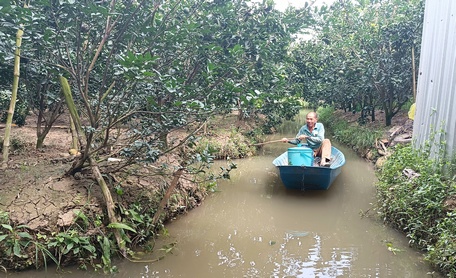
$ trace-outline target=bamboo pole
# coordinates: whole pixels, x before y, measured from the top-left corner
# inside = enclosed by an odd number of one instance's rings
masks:
[[[15,53],[14,74],[12,92],[9,109],[7,116],[5,133],[3,142],[3,146],[2,169],[6,169],[8,165],[9,152],[10,142],[10,136],[13,116],[14,114],[17,97],[17,93],[18,89],[20,72],[20,50],[22,41],[23,31],[22,29],[18,29],[16,36],[16,48]]]
[[[72,95],[70,86],[67,79],[65,77],[61,76],[59,77],[66,103],[77,132],[78,133],[78,137],[83,136],[84,133],[82,129],[78,113]]]
[[[251,146],[257,146],[273,143],[282,142],[282,139],[278,139],[280,140],[275,140],[259,143],[248,145]],[[288,141],[296,139],[294,138],[287,138]]]

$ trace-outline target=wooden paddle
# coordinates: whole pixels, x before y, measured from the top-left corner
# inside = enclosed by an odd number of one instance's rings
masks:
[[[280,140],[274,140],[260,143],[248,145],[251,146],[257,146],[273,143],[282,142],[282,139],[278,139]],[[286,139],[289,140],[293,140],[296,138],[291,138],[293,139]]]

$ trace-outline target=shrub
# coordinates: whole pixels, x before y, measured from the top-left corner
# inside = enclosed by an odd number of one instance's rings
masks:
[[[318,112],[319,116],[319,121],[323,122],[326,128],[331,130],[334,139],[344,144],[351,146],[359,153],[363,154],[365,153],[374,146],[375,146],[376,140],[382,136],[382,130],[371,129],[365,126],[353,126],[339,118],[335,116],[334,112],[334,108],[330,107],[326,107],[324,108],[319,108],[317,112]]]
[[[437,240],[435,244],[428,247],[428,253],[425,258],[434,265],[439,268],[450,277],[456,277],[456,214],[454,211],[448,213],[445,219],[438,223],[437,228],[440,233]]]
[[[26,142],[20,138],[14,137],[13,136],[10,140],[10,147],[11,151],[18,152],[24,151],[25,150],[27,146],[27,142]],[[3,148],[3,138],[0,138],[0,152]]]
[[[205,137],[201,139],[198,143],[195,151],[202,154],[206,149],[209,153],[214,155],[216,159],[225,159],[229,158],[234,159],[246,157],[250,156],[254,153],[255,149],[246,143],[246,138],[238,131],[234,129],[231,129],[228,140],[224,142],[217,137]]]
[[[442,160],[438,161],[429,158],[429,152],[425,150],[416,150],[410,145],[399,145],[395,150],[382,169],[378,171],[379,181],[377,187],[377,197],[378,203],[377,208],[384,221],[400,230],[404,231],[411,245],[420,249],[428,251],[427,258],[430,262],[452,277],[456,272],[456,268],[454,256],[456,252],[456,239],[455,212],[449,212],[444,204],[448,196],[456,195],[456,188],[453,181],[445,179],[444,170],[447,163]],[[415,174],[409,177],[405,174],[404,170]]]
[[[25,125],[26,117],[28,116],[29,110],[27,102],[23,101],[22,99],[18,99],[16,103],[15,110],[13,117],[13,122],[18,125],[21,126]],[[9,108],[11,96],[11,92],[9,91],[0,91],[0,122],[5,122],[7,118],[7,112]]]

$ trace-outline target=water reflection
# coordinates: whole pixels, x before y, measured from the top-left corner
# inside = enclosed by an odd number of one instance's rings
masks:
[[[323,254],[322,239],[318,234],[314,234],[310,237],[313,242],[307,250],[305,243],[303,246],[301,239],[288,233],[284,239],[285,243],[281,245],[279,253],[282,257],[280,263],[276,262],[276,267],[270,277],[340,277],[345,274],[348,274],[353,261],[356,256],[356,248],[343,249],[339,248],[332,248],[326,256]]]

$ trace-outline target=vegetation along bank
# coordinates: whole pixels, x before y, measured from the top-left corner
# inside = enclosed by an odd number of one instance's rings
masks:
[[[432,159],[430,154],[433,147],[440,152],[440,157],[445,157],[443,148],[444,144],[441,140],[444,131],[437,131],[424,149],[414,149],[410,141],[404,143],[405,138],[411,137],[411,124],[407,117],[396,117],[395,125],[387,127],[369,124],[361,125],[355,121],[351,120],[351,124],[347,113],[345,118],[331,108],[320,109],[321,120],[325,122],[330,129],[335,139],[350,146],[362,156],[376,164],[378,177],[377,190],[377,202],[373,207],[374,217],[378,217],[387,224],[404,233],[409,240],[411,246],[424,252],[425,259],[431,263],[438,271],[449,277],[456,277],[456,184],[451,173],[455,173],[455,160],[451,158]]]

